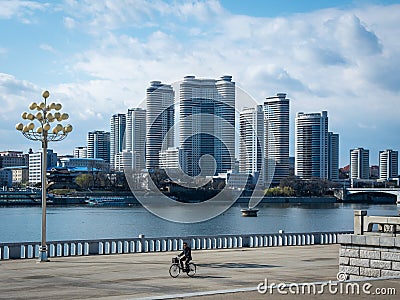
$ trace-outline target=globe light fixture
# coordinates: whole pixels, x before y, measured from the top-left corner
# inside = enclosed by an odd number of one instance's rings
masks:
[[[33,102],[29,105],[29,109],[33,112],[23,112],[21,116],[23,120],[28,120],[27,124],[19,123],[16,126],[16,130],[20,131],[27,139],[35,141],[40,141],[42,146],[42,162],[41,175],[42,191],[41,195],[42,211],[41,241],[41,245],[39,248],[39,262],[44,262],[49,261],[48,257],[46,239],[46,200],[47,178],[47,154],[48,142],[53,142],[60,141],[66,138],[73,128],[70,124],[64,125],[60,123],[49,125],[56,120],[59,122],[65,121],[69,119],[69,115],[65,113],[59,113],[63,106],[59,103],[53,103],[47,104],[47,99],[50,95],[48,91],[45,91],[41,94],[45,101],[39,103]],[[54,110],[58,112],[51,112]]]

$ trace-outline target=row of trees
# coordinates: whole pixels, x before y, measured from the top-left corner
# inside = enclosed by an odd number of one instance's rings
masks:
[[[316,178],[306,179],[302,179],[298,177],[294,176],[289,176],[289,177],[282,179],[278,187],[270,188],[265,191],[265,196],[314,196],[318,196],[329,195],[333,193],[332,188],[340,187],[339,183],[335,183],[326,179]]]
[[[124,173],[114,173],[110,174],[102,173],[97,173],[95,174],[82,174],[76,177],[75,181],[81,188],[86,190],[89,189],[109,189],[130,190]]]
[[[320,196],[332,194],[332,188],[340,187],[338,184],[325,179],[318,178],[302,179],[295,176],[289,176],[289,177],[282,179],[279,186],[271,188],[265,190],[265,196],[284,196],[288,197],[297,196]],[[77,177],[74,181],[83,189],[111,189],[128,190],[129,186],[124,173],[118,173],[108,174],[100,172],[94,173],[84,174]],[[164,189],[166,184],[169,180],[168,176],[164,170],[157,170],[150,173],[152,181],[158,189]],[[202,188],[206,189],[222,189],[224,186],[216,186],[210,185]]]

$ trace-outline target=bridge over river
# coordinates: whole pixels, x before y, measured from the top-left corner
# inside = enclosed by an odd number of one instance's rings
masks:
[[[400,203],[400,188],[345,188],[343,189],[338,189],[334,191],[335,197],[344,202],[355,202],[353,201],[360,202],[387,202]],[[391,202],[390,198],[393,199]]]

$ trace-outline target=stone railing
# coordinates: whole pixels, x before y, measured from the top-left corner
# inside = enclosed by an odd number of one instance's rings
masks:
[[[400,216],[367,216],[367,211],[360,210],[356,210],[354,217],[354,234],[358,235],[369,234],[374,234],[377,232],[382,233],[386,233],[391,234],[395,236],[398,233],[400,233]],[[374,228],[374,225],[377,225],[377,228]]]
[[[47,242],[49,257],[59,257],[83,255],[101,255],[150,252],[175,251],[179,251],[183,246],[183,242],[187,242],[193,250],[222,249],[230,248],[292,246],[323,244],[333,244],[337,243],[338,236],[349,232],[321,232],[299,233],[286,233],[281,231],[276,234],[225,235],[209,236],[166,237],[160,237],[154,238],[141,235],[137,238],[115,239],[89,240],[59,241],[51,241]],[[38,257],[40,242],[21,242],[19,243],[0,243],[0,259],[25,259]]]
[[[351,279],[356,279],[368,277],[400,276],[400,236],[396,235],[399,233],[400,216],[367,216],[367,211],[355,210],[354,215],[354,234],[346,234],[338,237],[338,241],[341,245],[339,260],[339,272],[347,275]]]

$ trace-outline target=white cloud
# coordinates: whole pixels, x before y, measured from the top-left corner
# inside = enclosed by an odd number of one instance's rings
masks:
[[[81,125],[93,126],[84,131],[94,130],[98,126],[107,128],[111,114],[125,111],[143,101],[149,81],[154,80],[173,82],[191,74],[201,77],[216,77],[226,74],[233,75],[233,79],[261,103],[265,97],[280,92],[287,92],[291,100],[292,116],[297,111],[313,112],[328,109],[331,129],[345,136],[342,140],[351,140],[348,136],[357,137],[357,130],[368,130],[358,125],[369,124],[372,118],[377,131],[387,132],[393,137],[400,128],[400,121],[395,121],[388,126],[386,121],[389,117],[398,120],[395,112],[400,110],[398,98],[400,91],[400,60],[398,56],[400,29],[400,5],[384,6],[365,6],[349,10],[329,9],[277,18],[263,18],[232,14],[225,10],[218,1],[178,1],[170,3],[158,0],[152,1],[70,1],[63,5],[65,27],[90,39],[90,47],[82,49],[66,59],[68,64],[63,66],[71,72],[76,81],[66,82],[53,87],[54,91],[66,105],[73,118]],[[45,50],[52,51],[46,45],[42,45]]]
[[[44,10],[47,5],[39,2],[33,1],[9,0],[2,0],[0,3],[1,7],[0,12],[0,19],[10,19],[15,17],[19,19],[25,23],[31,22],[26,18],[32,15],[36,11],[40,10]]]
[[[54,53],[57,51],[50,45],[46,44],[43,44],[39,45],[39,48],[45,51],[52,52],[50,53]]]
[[[65,27],[69,29],[72,29],[76,27],[76,22],[73,18],[69,17],[64,17],[63,22]]]

